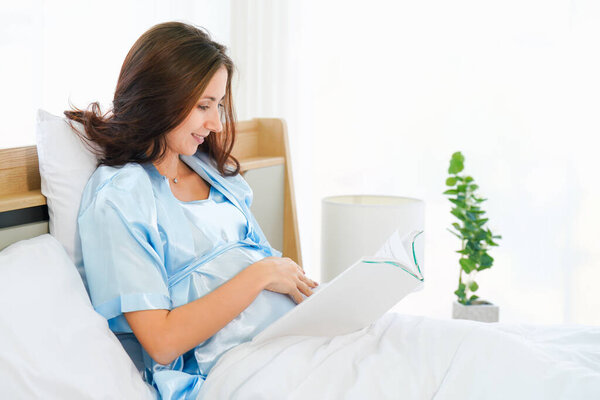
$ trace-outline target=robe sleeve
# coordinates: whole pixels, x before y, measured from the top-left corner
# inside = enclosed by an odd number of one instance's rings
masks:
[[[124,312],[152,309],[171,309],[171,302],[169,294],[161,237],[156,222],[156,209],[153,191],[147,176],[137,175],[131,176],[117,176],[98,188],[92,184],[86,187],[78,220],[84,266],[92,303],[96,311],[105,317],[113,331],[132,332],[123,315]],[[126,170],[120,175],[127,175]]]

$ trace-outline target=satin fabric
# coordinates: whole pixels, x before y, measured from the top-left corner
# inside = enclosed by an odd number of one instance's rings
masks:
[[[198,152],[193,156],[179,157],[212,186],[207,200],[182,202],[172,194],[168,180],[150,163],[144,164],[130,163],[120,167],[99,166],[89,180],[83,194],[78,219],[84,265],[93,307],[107,319],[111,329],[116,332],[132,332],[122,312],[152,309],[172,309],[188,303],[210,292],[256,261],[268,256],[282,256],[271,247],[250,211],[253,193],[241,175],[222,177],[206,154]],[[295,303],[286,295],[263,290],[250,306],[216,334],[167,365],[159,365],[143,350],[147,379],[158,391],[163,399],[195,398],[210,369],[225,352],[241,343],[248,341],[270,324],[294,307]]]

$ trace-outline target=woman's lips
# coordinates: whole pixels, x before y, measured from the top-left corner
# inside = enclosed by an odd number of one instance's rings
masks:
[[[202,144],[204,140],[204,137],[201,136],[193,133],[192,132],[192,136],[195,138],[198,143],[198,144]]]

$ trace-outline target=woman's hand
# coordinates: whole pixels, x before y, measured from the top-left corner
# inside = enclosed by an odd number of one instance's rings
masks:
[[[309,296],[313,293],[311,289],[315,287],[319,284],[305,276],[303,269],[291,259],[286,257],[267,257],[253,264],[249,268],[255,269],[266,281],[264,288],[271,291],[289,295],[297,303],[303,302],[302,294]]]

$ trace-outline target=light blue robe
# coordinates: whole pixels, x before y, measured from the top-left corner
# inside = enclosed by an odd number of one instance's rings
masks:
[[[199,210],[196,215],[193,207],[178,200],[171,191],[168,180],[150,163],[144,164],[130,163],[120,167],[99,166],[90,178],[83,193],[78,219],[84,266],[93,307],[108,320],[109,326],[114,332],[132,332],[122,312],[152,309],[172,309],[192,301],[212,291],[251,264],[267,256],[281,256],[280,252],[271,247],[249,209],[252,199],[252,191],[241,175],[222,177],[206,154],[198,152],[193,156],[180,156],[182,160],[211,185],[211,198],[218,199],[225,213],[217,220],[202,220],[215,213]],[[237,345],[249,340],[293,307],[295,303],[286,295],[263,290],[249,307],[217,333],[168,365],[157,364],[143,350],[147,381],[157,388],[163,399],[195,398],[207,374],[224,352]],[[218,229],[220,223],[228,225]]]

